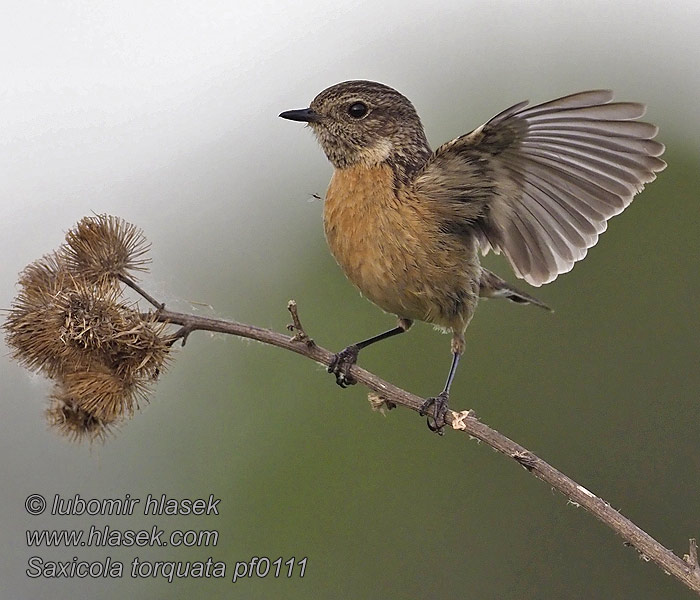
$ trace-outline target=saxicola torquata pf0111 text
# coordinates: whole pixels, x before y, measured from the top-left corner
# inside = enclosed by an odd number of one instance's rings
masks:
[[[279,117],[308,123],[335,169],[324,202],[324,228],[330,250],[347,276],[369,300],[398,317],[397,327],[339,351],[329,369],[342,387],[354,382],[349,370],[362,348],[408,330],[414,320],[425,321],[452,332],[452,362],[443,392],[423,403],[423,415],[434,404],[432,430],[443,431],[450,387],[465,344],[464,335],[480,297],[503,297],[515,302],[547,306],[528,294],[518,290],[480,265],[479,252],[503,253],[517,275],[536,287],[549,282],[581,260],[606,228],[608,220],[629,205],[635,195],[665,167],[662,144],[653,140],[658,127],[635,120],[644,114],[643,104],[611,101],[614,94],[606,90],[581,92],[529,108],[524,101],[503,111],[478,128],[431,151],[415,107],[402,94],[385,85],[368,81],[349,81],[332,86],[319,94],[308,108],[283,112]]]

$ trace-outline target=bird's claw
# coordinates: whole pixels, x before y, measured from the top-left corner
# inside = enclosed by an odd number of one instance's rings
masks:
[[[428,398],[421,406],[419,414],[424,417],[430,407],[434,405],[434,417],[428,416],[427,421],[428,428],[439,435],[444,435],[444,427],[446,423],[446,416],[448,409],[448,404],[449,396],[448,392],[443,391],[438,396]]]
[[[345,388],[350,385],[353,385],[357,383],[356,379],[350,374],[350,368],[357,362],[357,358],[359,353],[359,349],[357,345],[350,345],[340,352],[334,355],[333,359],[328,367],[327,371],[334,374],[336,378],[336,382],[340,387]]]

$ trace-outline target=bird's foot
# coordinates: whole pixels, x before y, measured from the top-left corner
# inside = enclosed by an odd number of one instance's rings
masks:
[[[354,385],[357,381],[350,373],[350,369],[352,365],[356,364],[360,348],[354,344],[347,347],[339,353],[335,354],[327,370],[329,373],[333,373],[336,378],[336,382],[340,387],[345,388],[350,385]]]
[[[420,416],[425,416],[430,407],[434,405],[434,417],[428,417],[427,422],[428,428],[432,431],[444,436],[444,427],[446,423],[445,417],[448,409],[449,392],[443,391],[438,396],[427,398],[422,405],[419,412]]]

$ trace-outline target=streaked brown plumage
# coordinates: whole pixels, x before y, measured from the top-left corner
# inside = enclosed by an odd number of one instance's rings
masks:
[[[644,115],[644,106],[636,103],[612,103],[612,92],[604,90],[584,92],[528,108],[524,101],[498,114],[482,126],[431,151],[415,108],[403,95],[382,84],[366,81],[347,81],[322,91],[307,109],[285,112],[279,116],[309,123],[335,170],[324,203],[324,225],[329,247],[348,278],[375,304],[400,318],[398,327],[340,351],[330,369],[341,386],[354,383],[348,371],[362,347],[407,330],[414,319],[424,321],[452,331],[453,362],[443,393],[427,400],[424,409],[435,403],[433,429],[442,430],[451,381],[464,346],[464,334],[480,297],[505,297],[519,303],[543,304],[480,266],[479,253],[503,252],[517,275],[536,287],[549,282],[581,260],[607,226],[607,220],[622,211],[639,191],[665,167],[662,144],[652,139],[658,131],[654,125],[634,120]]]

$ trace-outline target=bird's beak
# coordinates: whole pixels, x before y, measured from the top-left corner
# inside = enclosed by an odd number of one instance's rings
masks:
[[[317,122],[321,120],[321,116],[309,107],[304,109],[292,110],[282,112],[279,117],[290,120],[311,123]]]

